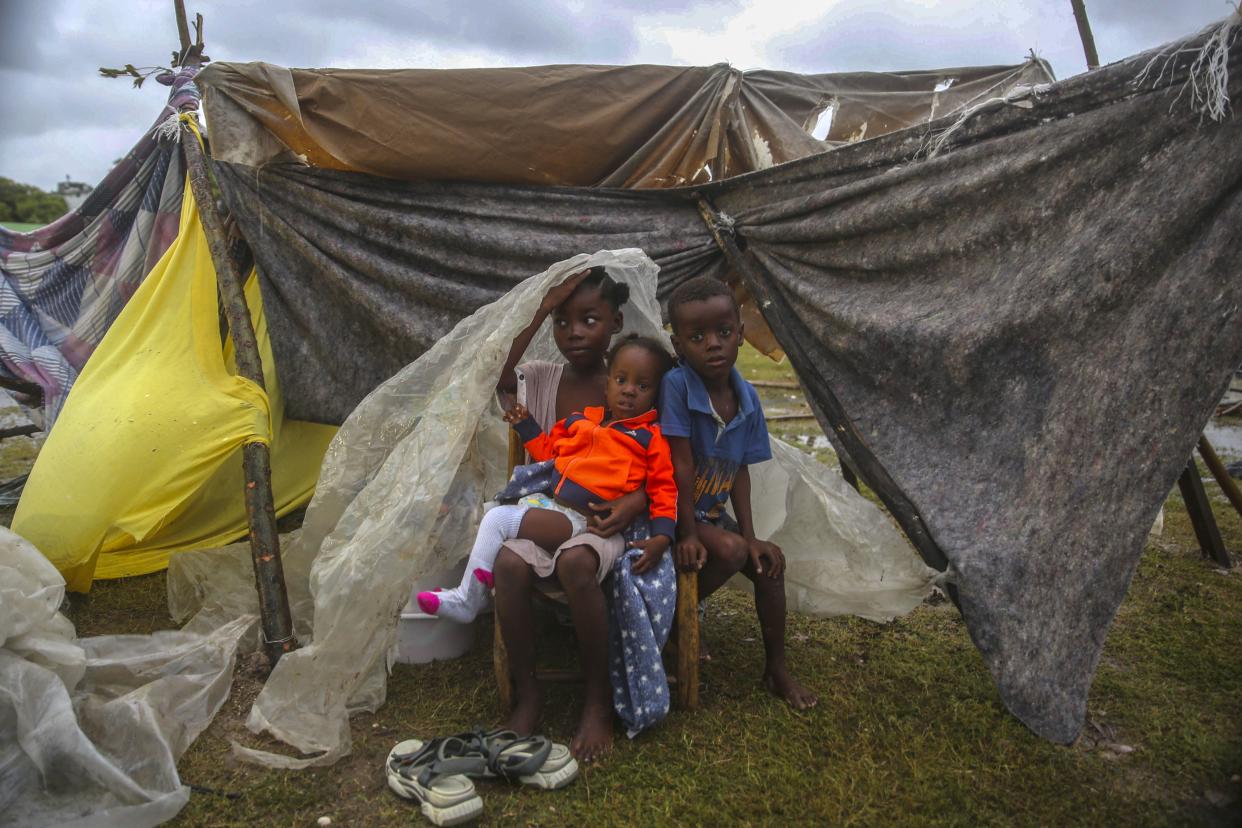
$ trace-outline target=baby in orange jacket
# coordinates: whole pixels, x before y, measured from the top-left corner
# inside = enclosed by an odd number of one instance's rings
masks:
[[[633,544],[644,552],[632,567],[637,574],[654,568],[673,541],[677,514],[677,494],[670,449],[660,431],[655,404],[662,377],[672,365],[672,358],[658,341],[633,336],[616,345],[607,357],[609,370],[605,394],[606,408],[589,407],[557,422],[549,434],[543,434],[523,405],[514,405],[504,416],[523,440],[533,460],[545,463],[536,490],[521,486],[517,475],[507,488],[517,496],[517,503],[495,507],[484,515],[461,584],[454,589],[419,593],[416,599],[423,612],[463,623],[469,622],[486,606],[495,559],[507,540],[530,540],[547,552],[546,574],[550,574],[561,551],[576,545],[588,545],[599,557],[599,580],[606,576],[626,548],[619,534],[603,539],[585,530],[590,503],[605,502],[644,487],[649,500],[650,538]]]

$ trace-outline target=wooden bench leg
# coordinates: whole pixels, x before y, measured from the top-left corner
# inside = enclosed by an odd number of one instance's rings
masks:
[[[498,613],[494,613],[494,630],[493,661],[499,699],[502,715],[507,716],[512,711],[513,695],[513,684],[509,666],[507,652],[501,632]]]
[[[1242,516],[1242,492],[1237,483],[1229,474],[1224,464],[1219,458],[1205,435],[1201,435],[1198,444],[1199,453],[1218,484],[1239,515]]]
[[[680,709],[692,711],[698,709],[699,677],[699,628],[697,572],[678,572],[676,621],[677,629],[677,702]]]
[[[1211,558],[1218,564],[1227,569],[1232,566],[1231,558],[1223,543],[1211,506],[1200,478],[1198,469],[1192,457],[1187,467],[1179,478],[1178,483],[1189,516],[1198,541],[1204,555]]]

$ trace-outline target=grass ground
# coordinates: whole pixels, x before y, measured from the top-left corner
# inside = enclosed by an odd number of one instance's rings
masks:
[[[734,592],[710,600],[704,627],[714,655],[703,671],[702,708],[693,714],[674,712],[663,726],[632,741],[619,736],[615,751],[564,791],[549,793],[483,782],[486,825],[562,824],[623,825],[688,824],[945,825],[1230,825],[1242,822],[1242,573],[1221,571],[1201,557],[1179,496],[1167,503],[1164,535],[1150,542],[1108,638],[1089,701],[1089,725],[1075,746],[1055,746],[1036,737],[1006,712],[955,608],[932,601],[886,626],[851,618],[789,618],[790,659],[798,675],[821,694],[813,711],[796,713],[759,689],[760,634],[747,599]],[[229,753],[229,738],[251,738],[241,725],[259,685],[258,666],[251,658],[239,663],[233,696],[179,764],[183,780],[197,790],[175,824],[196,826],[307,825],[326,815],[337,825],[405,825],[423,822],[416,810],[387,791],[380,769],[387,750],[401,738],[442,734],[498,720],[491,660],[491,622],[478,623],[475,648],[461,660],[395,668],[386,704],[378,713],[354,718],[352,754],[332,767],[304,772],[271,771],[235,761]],[[172,626],[165,609],[163,574],[97,584],[90,596],[70,607],[80,635],[149,631]],[[575,722],[576,693],[572,686],[549,688],[547,733],[567,742]],[[1208,482],[1225,543],[1242,555],[1242,521]],[[744,362],[750,377],[789,381],[789,371],[749,354]],[[571,633],[547,625],[540,644],[546,653],[573,649]],[[797,409],[796,389],[764,388],[765,406]],[[819,433],[813,421],[782,421],[775,430],[795,439]]]

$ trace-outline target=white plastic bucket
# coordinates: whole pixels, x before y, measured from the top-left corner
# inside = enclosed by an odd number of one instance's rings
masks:
[[[464,559],[460,565],[451,570],[433,574],[416,582],[412,588],[409,601],[400,614],[397,641],[397,663],[420,663],[458,658],[468,652],[472,645],[474,636],[474,624],[461,624],[427,615],[420,611],[415,599],[418,592],[440,587],[450,587],[459,584],[465,565]]]

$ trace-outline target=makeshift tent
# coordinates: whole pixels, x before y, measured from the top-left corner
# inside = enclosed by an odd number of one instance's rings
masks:
[[[419,556],[411,557],[410,547],[423,532],[433,531],[424,519],[416,531],[381,530],[399,515],[407,516],[406,508],[394,505],[417,493],[422,500],[450,499],[449,492],[441,487],[433,495],[413,484],[381,490],[388,499],[396,498],[386,520],[369,524],[370,537],[380,539],[366,542],[350,537],[350,569],[337,569],[336,555],[319,548],[323,536],[312,546],[305,544],[289,550],[290,568],[297,571],[302,548],[309,549],[312,557],[317,553],[316,568],[309,576],[315,584],[327,577],[323,572],[332,569],[361,589],[357,581],[343,572],[366,572],[369,576],[363,580],[378,612],[373,620],[369,614],[359,617],[356,611],[343,615],[339,607],[329,608],[339,599],[354,601],[358,592],[338,589],[317,593],[315,638],[320,643],[290,659],[282,675],[288,677],[296,676],[295,662],[311,659],[322,669],[329,663],[338,665],[326,671],[338,676],[331,688],[320,685],[301,685],[313,698],[297,705],[308,710],[322,708],[323,712],[293,724],[285,714],[271,711],[286,705],[279,680],[271,689],[269,700],[256,707],[253,718],[256,727],[264,726],[322,754],[316,761],[332,760],[348,747],[344,736],[347,710],[357,706],[377,704],[382,697],[383,675],[377,672],[382,654],[390,647],[396,609],[404,602],[399,575],[375,582],[376,574],[387,571],[383,566],[355,567],[356,562],[371,559],[379,553],[389,565],[398,565],[405,576],[404,583],[435,561],[449,557],[442,548],[417,550]],[[795,543],[790,555],[798,561],[792,566],[790,579],[795,606],[822,612],[855,612],[880,619],[907,610],[926,592],[927,574],[894,539],[878,513],[868,512],[865,503],[842,485],[839,478],[793,452],[777,448],[781,463],[771,469],[773,508],[761,511],[772,518],[768,530],[779,539],[785,531]],[[395,370],[433,344],[441,342],[450,325],[462,316],[462,302],[446,305],[436,322],[441,327],[431,336],[391,309],[371,308],[377,316],[398,317],[398,328],[391,332],[392,349],[368,355],[348,370],[359,377],[360,394],[340,397],[333,402],[335,417],[327,420],[338,422],[350,414],[359,399]],[[1021,66],[966,73],[970,75],[958,94],[961,99],[947,106],[959,107],[989,90],[1009,90],[1030,74],[1044,80],[1050,76],[1038,62]],[[910,76],[909,84],[920,91],[904,94],[907,99],[901,106],[895,105],[899,95],[892,102],[895,109],[908,117],[929,118],[936,110],[940,92],[935,87],[964,74],[964,70],[952,70],[949,77],[942,73],[935,78]],[[769,106],[780,117],[771,119],[778,129],[767,136],[777,149],[778,157],[798,155],[822,149],[824,145],[808,136],[803,124],[796,124],[780,110]],[[246,119],[235,114],[231,117],[213,114],[211,118],[216,144],[242,148],[256,159],[252,150],[270,139],[249,140],[243,135]],[[434,474],[463,486],[460,476],[464,474],[477,487],[471,490],[470,507],[478,508],[477,472],[471,476],[467,465],[453,473],[460,463],[446,465],[438,459]],[[857,106],[856,120],[860,119],[868,104],[843,103],[828,97],[820,89],[812,104],[803,103],[805,120],[831,103],[849,113]],[[563,67],[551,84],[546,78],[541,83],[550,88],[556,88],[556,106],[562,106],[568,100],[564,74],[571,73],[589,77],[594,71],[589,67]],[[708,108],[720,111],[729,95],[736,98],[742,88],[738,80],[745,80],[738,72],[713,70],[717,88],[725,78],[724,99]],[[823,546],[826,536],[821,533],[815,542],[807,542],[815,533],[806,523],[812,515],[833,521],[836,531],[827,547]],[[453,86],[452,78],[459,74],[472,75],[476,93],[496,78],[480,78],[477,73],[433,73],[438,79],[436,88]],[[846,82],[837,78],[835,89],[852,89],[862,101],[867,99],[867,91],[881,85],[875,80]],[[737,132],[738,123],[745,124],[746,106],[732,106],[732,122],[720,114],[716,118],[726,132]],[[553,257],[546,246],[539,250],[539,259],[530,261],[521,271],[514,267],[514,283]],[[451,293],[468,293],[472,288],[469,278],[444,279],[437,288]],[[367,472],[343,488],[351,498],[363,486],[381,486],[370,477],[377,471],[369,467]],[[646,131],[657,137],[686,126],[675,119],[671,124],[642,122]],[[630,77],[639,73],[657,71],[665,74],[684,75],[684,70],[643,68],[609,70],[613,75]],[[578,244],[581,240],[566,236],[560,251],[565,256],[577,250],[598,248],[604,244]],[[328,346],[329,350],[337,348],[360,333],[351,326],[336,331],[337,343]],[[385,442],[368,433],[366,440],[368,456],[377,456]],[[690,104],[678,103],[677,112],[702,106],[703,93],[696,88]],[[765,157],[749,156],[750,168],[771,164],[772,155],[770,150]],[[325,508],[312,506],[308,518],[313,525],[324,520]],[[253,77],[274,77],[280,70],[264,66],[254,68]],[[430,460],[424,459],[406,473],[414,480]],[[463,539],[459,534],[444,545],[457,553]],[[436,313],[433,300],[431,309],[424,300],[412,303],[422,312]],[[724,163],[729,153],[712,146],[712,157]],[[795,76],[786,76],[783,80],[787,102],[793,100],[789,80]],[[313,371],[318,360],[296,358],[308,371]],[[352,88],[333,92],[354,99],[359,89]],[[344,497],[339,491],[321,496],[324,503]],[[529,70],[505,73],[511,78],[537,74]],[[343,438],[331,456],[339,457],[348,441]],[[803,515],[801,523],[786,506],[796,505]],[[334,254],[330,249],[314,253],[330,262]],[[512,264],[504,255],[492,257],[504,267]],[[876,129],[899,125],[891,116]],[[783,85],[769,78],[767,84],[776,93]],[[458,425],[468,425],[472,420],[462,411]],[[222,67],[213,71],[228,76],[234,67]],[[298,282],[289,279],[288,286],[295,292],[302,287]],[[483,304],[476,284],[473,305]],[[416,396],[430,393],[431,388],[419,388],[413,392]],[[358,77],[350,78],[365,83],[367,73],[353,73]],[[266,302],[281,301],[279,293],[269,295]],[[284,100],[296,106],[297,92],[293,97],[285,96]],[[698,168],[713,162],[709,159],[701,164],[697,159],[691,162]],[[779,130],[800,136],[796,139],[782,136]],[[284,77],[277,77],[276,86],[285,87]],[[291,692],[298,693],[299,683],[294,679]],[[282,273],[272,277],[275,282],[285,281]],[[324,294],[317,293],[312,301],[324,301]],[[285,233],[284,228],[272,226],[272,232]],[[291,120],[283,115],[276,120],[286,124]],[[643,142],[648,145],[655,137],[643,136]],[[260,721],[266,713],[272,713],[272,720]],[[470,389],[477,399],[481,386]],[[377,587],[388,600],[378,600]],[[764,138],[764,134],[755,131],[756,142]],[[246,78],[248,69],[243,68],[238,74]],[[320,270],[334,271],[337,267],[330,265]],[[552,157],[533,161],[542,165]],[[408,526],[413,521],[399,520],[402,526]],[[241,97],[255,98],[252,90]],[[516,245],[520,240],[515,237],[507,241]],[[719,96],[721,90],[717,89],[709,94]],[[441,530],[435,530],[434,537],[441,537]],[[379,508],[372,503],[368,508],[374,511]],[[351,73],[330,73],[335,77]],[[291,375],[282,382],[295,381]],[[350,266],[366,265],[355,261]],[[330,459],[327,469],[334,467]],[[439,158],[432,165],[439,167]]]
[[[930,561],[945,564],[968,626],[1010,709],[1037,732],[1056,741],[1072,741],[1082,724],[1087,692],[1108,626],[1132,574],[1145,534],[1242,352],[1238,259],[1242,149],[1238,121],[1204,119],[1202,93],[1216,112],[1241,83],[1236,15],[1197,38],[1051,87],[1014,88],[964,114],[747,175],[671,191],[587,189],[454,181],[413,183],[313,166],[309,145],[292,142],[289,162],[270,161],[283,138],[271,132],[216,164],[223,195],[257,256],[288,410],[329,423],[369,391],[380,359],[400,359],[390,342],[409,342],[415,354],[446,333],[454,321],[505,290],[534,263],[592,247],[642,246],[661,267],[662,290],[691,273],[723,273],[727,258],[759,301],[837,446],[876,488]],[[265,692],[269,703],[296,680],[302,705],[276,725],[262,696],[251,721],[303,748],[334,753],[347,703],[331,697],[336,680],[293,658],[276,669]],[[202,75],[217,144],[235,146],[239,92],[226,66]],[[349,73],[328,73],[322,102],[291,73],[277,74],[280,101],[297,101],[305,134],[315,134],[306,114],[332,108]],[[394,124],[374,141],[411,157],[422,143]],[[345,544],[362,523],[344,519],[320,531]],[[354,586],[318,571],[316,599]],[[354,697],[373,704],[378,688],[369,681]],[[407,76],[410,86],[428,87],[430,78]],[[377,323],[375,310],[386,306],[396,313]],[[335,159],[340,147],[317,136]],[[419,112],[434,123],[444,112]]]
[[[832,437],[875,486],[900,497],[892,513],[944,555],[971,631],[1012,710],[1044,736],[1068,740],[1081,724],[1082,705],[1105,632],[1141,547],[1130,527],[1145,528],[1184,461],[1226,372],[1239,362],[1237,259],[1239,150],[1237,121],[1205,121],[1197,92],[1208,89],[1214,107],[1238,90],[1237,15],[1201,37],[1053,87],[1010,87],[958,114],[904,132],[685,192],[502,186],[487,182],[397,183],[357,172],[308,168],[309,153],[294,150],[259,168],[285,147],[274,133],[257,132],[246,153],[217,164],[225,196],[263,265],[263,289],[281,380],[298,365],[280,352],[325,353],[296,323],[298,313],[326,321],[322,336],[362,355],[368,338],[351,339],[349,297],[372,308],[421,290],[434,309],[398,328],[436,367],[433,341],[527,273],[507,256],[554,261],[556,229],[585,228],[574,243],[605,236],[602,248],[660,239],[664,221],[688,232],[654,257],[671,275],[732,270],[746,282],[774,324]],[[290,567],[305,567],[305,588],[291,583],[296,603],[329,607],[327,651],[360,584],[343,553],[356,536],[398,516],[368,483],[409,457],[409,418],[347,446],[353,465],[328,454],[324,507],[308,511],[307,540],[290,546]],[[356,653],[363,684],[347,688],[303,659],[288,658],[274,674],[250,722],[329,761],[348,743],[345,713],[383,700],[382,671],[374,650]],[[300,257],[362,274],[345,284],[284,282]],[[1108,418],[1121,395],[1107,374],[1119,368],[1144,391],[1142,415]],[[285,384],[289,404],[333,422],[332,402]],[[285,85],[279,93],[312,114],[329,106]],[[229,115],[211,116],[218,150],[229,143]],[[356,392],[344,371],[323,380],[341,396]],[[293,686],[303,708],[273,714]],[[508,221],[520,228],[513,246],[494,240]],[[239,611],[210,595],[203,613]],[[311,227],[322,236],[319,251],[298,242]],[[311,223],[293,209],[297,192],[316,196],[301,205]],[[1067,249],[1066,238],[1090,239],[1082,250]],[[451,521],[420,530],[440,538]],[[201,559],[238,561],[226,550]],[[389,606],[370,625],[392,623]],[[494,446],[466,444],[491,459]],[[322,308],[303,309],[319,289]],[[956,478],[934,474],[941,462]]]
[[[220,153],[251,153],[273,141],[253,120],[282,106],[271,123],[298,123],[338,152],[334,167],[368,163],[358,149],[389,140],[378,134],[333,139],[329,106],[297,111],[299,90],[322,88],[328,97],[340,94],[405,130],[411,125],[383,107],[428,107],[493,93],[498,84],[554,112],[573,109],[571,102],[591,88],[601,105],[593,120],[578,122],[579,168],[604,146],[625,139],[644,150],[607,162],[642,173],[633,183],[647,185],[680,181],[653,170],[651,153],[675,137],[676,153],[665,147],[659,156],[723,175],[826,148],[805,131],[826,107],[834,112],[833,128],[874,134],[946,111],[957,111],[984,96],[1051,76],[1042,62],[1011,66],[884,74],[799,76],[787,73],[740,73],[723,66],[700,69],[660,67],[546,67],[542,69],[395,73],[289,71],[267,65],[210,67],[206,75],[237,79],[238,86],[213,97],[221,111],[211,116]],[[178,366],[205,347],[214,309],[205,297],[189,305],[189,281],[209,279],[213,273],[202,247],[163,269],[165,287],[142,294],[145,310],[136,310],[74,402],[74,426],[43,449],[16,524],[60,566],[72,590],[88,590],[92,578],[140,574],[164,567],[168,551],[216,545],[244,533],[244,516],[229,487],[240,473],[231,455],[245,429],[225,426],[225,415],[174,418],[180,400],[195,399],[200,406],[225,405]],[[439,286],[455,298],[448,302],[424,294],[394,307],[373,307],[371,326],[386,333],[370,343],[388,342],[344,370],[357,376],[356,392],[333,398],[331,414],[314,413],[318,422],[340,423],[365,394],[424,351],[462,316],[558,258],[609,246],[606,239],[579,246],[568,237],[552,256],[547,245],[509,272],[509,283],[482,285],[467,274],[453,274]],[[301,367],[282,370],[281,383],[297,382],[296,400],[315,387],[320,356],[291,352],[306,340],[276,330],[272,342],[281,352],[265,359],[268,389],[274,389],[273,444],[282,455],[273,464],[278,512],[305,504],[328,433],[283,417],[273,365]],[[542,132],[532,144],[539,156],[497,156],[497,163],[556,166],[561,180],[583,180],[564,152],[550,153]],[[128,424],[150,424],[200,459],[194,464],[137,428],[124,439],[103,439],[96,428],[104,410],[113,411],[112,428],[120,435]],[[405,170],[416,175],[433,168],[452,173],[451,143],[425,136],[417,144],[424,167]],[[501,140],[473,129],[483,122],[498,131],[517,110],[489,108],[492,114],[457,113],[475,122],[444,122],[442,130],[469,130],[487,143]],[[154,127],[135,151],[175,160],[180,198],[182,167],[172,141],[159,142]],[[97,479],[113,468],[129,468],[146,486],[100,486]],[[729,146],[724,136],[750,136],[770,149],[759,157]],[[173,301],[194,315],[191,327],[151,304]],[[29,280],[43,295],[64,291],[49,274]],[[161,353],[162,365],[133,369],[134,353]],[[324,335],[315,342],[328,351],[358,352],[361,342],[341,346]],[[118,298],[97,321],[99,339],[121,308]],[[205,432],[229,436],[205,454]],[[575,121],[550,125],[568,140]],[[696,131],[721,135],[710,142],[688,141]],[[432,328],[408,323],[426,313],[434,317]],[[187,67],[176,78],[180,90],[195,73]],[[295,146],[319,159],[325,153],[303,142]],[[133,270],[130,293],[149,267]],[[366,331],[338,330],[344,343]],[[293,294],[303,285],[287,280]],[[388,97],[394,87],[406,97]]]

